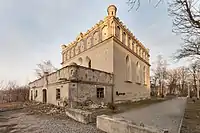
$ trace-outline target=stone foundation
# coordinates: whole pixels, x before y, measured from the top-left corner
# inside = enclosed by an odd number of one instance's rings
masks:
[[[66,115],[75,120],[82,123],[87,124],[92,122],[92,113],[90,112],[79,109],[67,109],[66,111]]]

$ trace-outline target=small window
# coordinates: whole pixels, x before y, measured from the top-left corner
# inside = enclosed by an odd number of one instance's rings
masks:
[[[60,89],[56,89],[56,100],[60,99]]]
[[[104,98],[104,88],[97,88],[97,98]]]

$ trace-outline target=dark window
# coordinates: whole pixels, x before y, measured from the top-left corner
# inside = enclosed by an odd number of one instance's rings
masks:
[[[120,27],[118,25],[117,27],[120,32]]]
[[[104,98],[104,88],[97,88],[97,98]]]
[[[60,99],[60,89],[56,89],[56,100]]]
[[[36,89],[35,94],[35,99],[38,95],[38,93]]]
[[[91,68],[91,60],[89,60],[88,67]]]
[[[31,89],[31,102],[33,99],[33,91]]]

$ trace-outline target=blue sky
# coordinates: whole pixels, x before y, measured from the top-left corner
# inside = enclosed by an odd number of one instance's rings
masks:
[[[24,84],[34,79],[35,79],[34,69],[36,68],[36,64],[42,62],[40,61],[50,59],[55,66],[59,68],[61,67],[61,49],[60,45],[64,43],[66,44],[74,40],[80,32],[85,32],[100,20],[104,18],[107,14],[107,7],[111,4],[115,4],[118,9],[117,15],[143,44],[150,49],[151,61],[152,63],[158,54],[162,54],[168,61],[171,67],[174,67],[184,63],[172,64],[170,58],[179,46],[181,42],[180,37],[172,33],[172,21],[167,12],[167,3],[162,3],[156,8],[154,8],[153,3],[143,2],[138,11],[134,10],[128,12],[129,8],[125,0],[89,0],[85,1],[81,0],[0,0],[0,67],[0,80],[15,80],[20,84]]]

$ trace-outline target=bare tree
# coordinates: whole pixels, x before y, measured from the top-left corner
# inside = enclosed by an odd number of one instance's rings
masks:
[[[200,79],[199,75],[200,71],[200,61],[195,61],[195,62],[191,64],[189,68],[190,74],[193,80],[193,82],[192,80],[194,91],[192,92],[197,94],[198,92],[198,87],[200,87],[196,85],[198,85],[199,78]]]
[[[157,59],[155,66],[152,70],[153,73],[152,78],[153,78],[157,81],[154,82],[158,82],[156,84],[156,86],[159,86],[160,90],[159,88],[159,92],[162,96],[164,91],[163,87],[164,89],[164,83],[166,82],[164,82],[167,77],[167,61],[163,59],[163,58],[160,54],[159,56],[158,54]]]
[[[170,95],[171,94],[175,94],[175,92],[176,92],[179,79],[178,74],[178,70],[176,69],[170,69],[172,70],[168,70],[167,75],[168,87]]]
[[[26,101],[28,100],[29,92],[29,87],[27,86],[21,86],[17,85],[16,81],[7,81],[9,82],[3,84],[7,84],[3,87],[6,87],[2,90],[1,90],[0,94],[2,95],[0,95],[1,99],[0,98],[1,102],[19,102],[19,101],[21,102]]]
[[[180,87],[181,91],[180,89],[181,94],[187,93],[187,86],[189,78],[189,69],[186,67],[182,67],[178,68],[178,75],[180,82],[179,81],[180,85],[181,89]]]
[[[169,6],[168,11],[169,11],[169,15],[173,18],[173,31],[176,33],[180,33],[190,35],[200,35],[200,13],[199,4],[200,6],[199,0],[156,0],[155,8],[156,7],[160,4],[160,3],[165,1],[168,2]],[[127,3],[130,8],[129,10],[131,10],[136,7],[136,11],[140,6],[142,1],[140,0],[127,0]],[[153,1],[152,0],[148,0],[149,3]],[[155,3],[155,0],[154,1]]]
[[[200,38],[196,38],[190,37],[188,39],[184,39],[184,43],[183,43],[181,48],[177,50],[174,57],[175,57],[175,59],[179,60],[183,58],[187,58],[190,57],[188,58],[200,59]]]
[[[45,72],[49,73],[53,72],[57,70],[57,68],[55,68],[52,64],[50,60],[46,60],[48,61],[44,61],[41,63],[37,64],[37,67],[39,68],[35,69],[35,71],[38,78],[44,77],[43,76]]]
[[[178,33],[184,34],[188,36],[195,35],[200,35],[200,11],[198,7],[199,7],[199,0],[171,0],[173,1],[169,2],[169,13],[171,17],[172,15],[173,21],[173,32]]]
[[[137,8],[135,9],[138,10],[141,4],[141,0],[128,0],[127,3],[130,8],[129,7],[129,11],[133,9],[133,8]],[[157,0],[154,6],[155,7],[156,7],[163,1],[165,0]],[[151,1],[153,0],[148,0],[149,3],[153,2]]]

